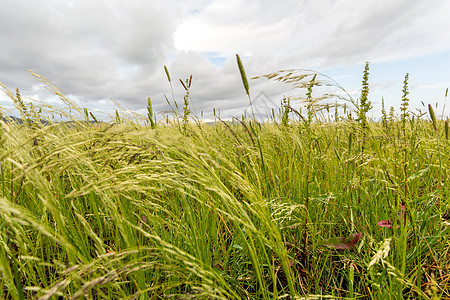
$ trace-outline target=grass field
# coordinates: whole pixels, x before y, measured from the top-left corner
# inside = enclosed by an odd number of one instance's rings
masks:
[[[280,115],[271,122],[259,122],[251,118],[205,124],[190,120],[187,96],[183,117],[155,122],[151,109],[146,123],[118,115],[114,123],[86,123],[94,116],[76,107],[63,111],[54,111],[73,119],[74,123],[40,123],[43,113],[23,102],[19,94],[8,93],[21,113],[24,124],[2,122],[0,141],[0,294],[6,299],[190,299],[450,299],[450,229],[449,180],[450,149],[448,123],[435,118],[433,109],[419,118],[408,112],[407,77],[400,115],[384,115],[383,122],[374,122],[365,117],[370,108],[364,84],[355,117],[344,115],[326,123],[316,112],[311,93],[306,93],[308,113],[303,119],[290,110],[297,104],[284,102]]]

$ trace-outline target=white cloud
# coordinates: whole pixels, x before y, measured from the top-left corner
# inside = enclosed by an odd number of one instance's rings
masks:
[[[308,64],[319,62],[323,64],[338,63],[358,63],[368,59],[378,61],[410,57],[444,50],[450,48],[450,33],[441,31],[450,24],[444,12],[450,10],[450,2],[442,1],[372,0],[362,2],[358,0],[316,1],[256,1],[233,0],[229,1],[213,1],[202,11],[185,20],[175,31],[175,47],[185,50],[222,52],[226,55],[234,52],[269,53],[274,57],[287,57],[287,60],[295,60],[299,63]],[[436,37],[439,31],[440,38]]]
[[[429,89],[434,89],[439,88],[444,90],[450,86],[450,81],[446,81],[448,82],[438,82],[428,85],[419,85],[418,88]]]

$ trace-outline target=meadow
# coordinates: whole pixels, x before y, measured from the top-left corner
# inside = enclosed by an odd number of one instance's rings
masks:
[[[450,214],[448,169],[450,148],[448,122],[436,115],[432,105],[426,106],[426,114],[414,115],[409,109],[407,75],[404,84],[402,106],[387,113],[384,107],[382,121],[376,122],[367,117],[371,108],[368,84],[369,69],[366,63],[361,94],[351,112],[336,114],[331,121],[324,117],[326,99],[312,97],[312,92],[320,83],[316,74],[301,76],[284,72],[269,74],[266,78],[292,83],[306,90],[304,117],[294,101],[285,98],[269,123],[248,116],[206,124],[192,116],[189,109],[190,79],[182,83],[186,92],[182,112],[157,121],[148,100],[148,119],[141,120],[120,113],[110,122],[99,122],[94,114],[76,106],[45,78],[38,77],[71,108],[61,109],[27,104],[19,95],[4,88],[22,116],[23,123],[1,120],[0,147],[0,294],[5,299],[450,299]],[[238,60],[245,91],[251,101],[248,83],[242,63]],[[52,122],[51,114],[64,114],[71,122]]]

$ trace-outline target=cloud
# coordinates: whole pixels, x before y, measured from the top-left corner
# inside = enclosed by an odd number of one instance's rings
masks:
[[[43,75],[63,89],[66,93],[76,95],[82,102],[89,103],[112,97],[131,107],[136,107],[136,100],[143,97],[147,93],[156,92],[152,88],[152,80],[156,71],[162,67],[166,56],[166,52],[173,48],[172,34],[176,25],[175,17],[162,1],[143,2],[139,1],[110,1],[106,2],[88,1],[8,1],[8,5],[3,5],[0,13],[1,27],[6,29],[1,31],[0,37],[3,42],[0,51],[1,58],[0,80],[6,84],[19,84],[25,88],[36,83],[25,70],[32,69],[35,73]]]
[[[214,108],[221,109],[222,115],[240,115],[248,104],[236,64],[234,53],[239,53],[243,59],[248,77],[265,74],[284,68],[329,68],[335,66],[353,66],[367,60],[374,62],[390,61],[441,52],[450,49],[450,31],[442,30],[450,25],[446,12],[450,10],[450,2],[443,0],[430,1],[384,0],[331,0],[309,1],[288,0],[275,2],[266,0],[242,0],[140,1],[136,0],[122,1],[117,0],[103,1],[86,0],[70,1],[44,0],[40,1],[4,0],[0,12],[0,38],[2,42],[0,49],[0,81],[12,89],[19,87],[23,94],[56,102],[25,69],[29,69],[48,78],[82,106],[107,111],[115,107],[107,100],[112,98],[128,109],[138,111],[145,107],[147,96],[152,98],[155,111],[167,110],[164,94],[171,98],[171,92],[162,66],[167,65],[171,72],[176,100],[182,101],[184,91],[178,81],[193,75],[191,97],[198,115],[202,111],[210,117]],[[284,95],[291,93],[290,87],[263,80],[252,80],[249,85],[254,98],[262,92],[275,103],[279,103]]]
[[[200,11],[186,19],[176,30],[174,37],[176,47],[183,50],[201,52],[206,58],[210,52],[228,59],[223,70],[209,66],[203,61],[202,75],[212,74],[207,80],[213,88],[207,87],[208,92],[205,98],[216,99],[237,97],[230,90],[242,90],[234,69],[230,74],[226,69],[227,63],[235,64],[232,58],[235,51],[249,58],[244,62],[247,71],[255,75],[265,74],[284,68],[306,68],[317,69],[341,66],[353,66],[368,61],[375,62],[384,62],[408,59],[436,53],[450,49],[450,32],[442,32],[450,23],[444,12],[450,10],[450,2],[438,1],[431,5],[427,1],[422,2],[379,0],[359,1],[355,0],[319,1],[256,1],[230,0],[228,1],[212,1]],[[252,91],[264,91],[278,103],[286,93],[295,93],[287,86],[268,85],[267,81],[251,82]],[[356,86],[346,86],[347,90],[354,91],[351,95],[358,97],[360,80],[356,75]],[[373,84],[374,89],[381,93],[390,88],[394,88],[394,84],[379,86]],[[394,78],[388,82],[401,83],[401,79]],[[224,106],[235,112],[232,108],[223,102]],[[216,86],[212,84],[212,80],[217,81]]]
[[[430,85],[422,85],[418,86],[418,88],[429,89],[434,89],[439,88],[444,90],[450,86],[450,81],[446,81],[448,82],[437,82]]]
[[[367,60],[382,61],[409,57],[446,50],[450,48],[449,33],[442,33],[442,39],[436,39],[436,31],[447,27],[450,23],[444,12],[450,10],[450,4],[446,1],[436,1],[432,6],[428,1],[414,2],[406,0],[391,1],[387,0],[371,0],[362,2],[357,0],[317,1],[255,1],[232,0],[228,1],[213,1],[201,12],[190,17],[179,26],[175,34],[175,45],[181,49],[199,51],[211,51],[227,53],[238,51],[245,53],[268,53],[274,57],[285,57],[286,60],[308,65],[339,64],[345,63],[350,64],[363,62]]]

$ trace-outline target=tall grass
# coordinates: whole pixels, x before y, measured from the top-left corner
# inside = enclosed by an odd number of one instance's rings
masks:
[[[278,123],[258,123],[253,120],[242,119],[231,123],[217,122],[212,125],[184,121],[182,132],[178,122],[154,123],[150,100],[148,120],[141,122],[120,118],[120,124],[77,122],[32,126],[33,122],[21,124],[1,121],[0,154],[1,169],[0,206],[0,295],[7,299],[28,299],[79,298],[100,299],[192,298],[205,299],[319,299],[323,298],[416,299],[450,298],[450,283],[449,211],[447,170],[449,163],[448,123],[437,119],[389,120],[388,127],[400,129],[387,131],[384,123],[375,123],[366,118],[364,140],[355,131],[355,121],[323,122],[317,113],[310,91],[308,119],[291,119]],[[83,111],[54,89],[70,107],[57,112],[75,120],[83,120]],[[31,110],[19,96],[7,91],[24,115]],[[317,79],[305,78],[305,88],[312,88]],[[43,107],[37,119],[45,117],[50,107]]]

